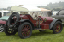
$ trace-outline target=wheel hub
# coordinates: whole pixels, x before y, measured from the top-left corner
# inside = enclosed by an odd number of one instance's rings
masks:
[[[29,36],[30,34],[30,26],[28,25],[24,25],[24,27],[21,32],[22,32],[22,35],[25,36]]]
[[[24,31],[28,31],[28,29],[26,28],[24,28]]]
[[[58,32],[62,29],[61,28],[60,24],[57,24],[56,27],[55,31]]]

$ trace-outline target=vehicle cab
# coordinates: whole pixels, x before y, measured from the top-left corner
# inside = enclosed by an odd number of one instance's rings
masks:
[[[7,11],[1,10],[0,13],[0,18],[7,15],[9,13],[11,12],[9,11],[5,10]]]

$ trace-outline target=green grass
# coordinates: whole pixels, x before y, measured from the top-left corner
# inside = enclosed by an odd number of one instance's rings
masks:
[[[8,36],[6,36],[4,32],[0,32],[0,42],[64,42],[64,29],[61,33],[57,34],[53,34],[53,31],[52,30],[48,30],[43,32],[39,32],[38,30],[33,30],[32,35],[31,34],[30,38],[22,39],[18,36],[18,32],[16,35]]]

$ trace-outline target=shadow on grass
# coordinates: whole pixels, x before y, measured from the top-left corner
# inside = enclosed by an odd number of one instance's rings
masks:
[[[32,33],[32,36],[45,36],[53,34],[53,32],[51,31],[41,31],[43,32],[38,32]]]
[[[53,32],[49,30],[50,31],[43,31],[41,32],[37,30],[34,30],[31,36],[35,36],[33,37],[38,36],[48,36],[49,34],[49,36],[53,34]],[[2,35],[2,32],[0,36],[10,37],[9,38],[11,37],[15,39],[21,39],[18,35],[18,33],[14,34],[16,35],[6,36],[6,34],[4,32]]]
[[[45,35],[43,36],[47,35],[52,34],[54,33],[51,31],[46,31],[48,30],[44,31],[41,31],[41,32],[37,30],[37,31],[34,30],[32,34],[32,36],[40,36]],[[2,32],[0,36],[6,36],[6,34],[4,32],[2,35]],[[13,36],[18,36],[18,33],[14,34],[16,35],[10,35]]]

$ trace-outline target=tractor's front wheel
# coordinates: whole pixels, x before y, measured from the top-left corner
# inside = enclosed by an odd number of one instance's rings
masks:
[[[59,21],[58,21],[54,24],[53,29],[53,33],[55,34],[60,33],[63,29],[62,23]]]
[[[18,31],[18,35],[21,36],[19,37],[23,39],[26,38],[30,37],[32,33],[32,27],[30,23],[26,22],[20,25],[19,26]]]

